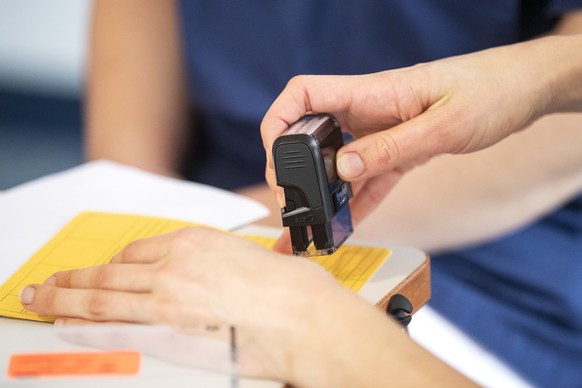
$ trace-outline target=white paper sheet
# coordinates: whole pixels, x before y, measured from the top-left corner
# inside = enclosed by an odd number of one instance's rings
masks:
[[[0,283],[2,283],[73,217],[82,211],[101,211],[158,216],[200,223],[224,229],[234,229],[252,222],[268,215],[268,210],[258,202],[227,191],[195,183],[160,176],[108,161],[95,161],[23,184],[2,192],[0,199]]]

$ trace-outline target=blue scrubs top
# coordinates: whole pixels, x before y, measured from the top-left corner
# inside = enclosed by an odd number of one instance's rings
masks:
[[[189,88],[194,108],[197,137],[186,172],[189,179],[229,189],[264,181],[265,158],[258,128],[262,117],[290,78],[299,74],[362,74],[400,67],[516,42],[548,31],[563,13],[582,6],[582,0],[396,0],[388,1],[366,0],[275,0],[234,2],[223,0],[183,0],[179,4]],[[433,306],[537,385],[581,385],[582,375],[582,197],[531,226],[492,243],[433,258]]]

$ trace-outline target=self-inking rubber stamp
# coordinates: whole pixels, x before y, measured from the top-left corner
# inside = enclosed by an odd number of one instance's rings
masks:
[[[293,254],[302,256],[327,255],[334,253],[353,232],[349,203],[352,194],[351,185],[340,178],[336,171],[336,153],[344,144],[341,130],[335,118],[329,114],[318,114],[306,116],[290,126],[282,135],[275,140],[273,147],[273,156],[277,185],[284,189],[285,205],[281,210],[283,226],[289,227],[290,231]]]

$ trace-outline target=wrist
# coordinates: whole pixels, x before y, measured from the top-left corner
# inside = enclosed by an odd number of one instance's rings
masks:
[[[400,327],[382,312],[342,286],[320,268],[316,269],[320,271],[302,271],[301,284],[296,284],[294,298],[280,311],[289,318],[284,330],[266,345],[272,348],[276,346],[283,367],[276,377],[295,386],[308,387],[331,387],[338,388],[360,386],[384,386],[398,375],[402,384],[409,386],[439,385],[446,386],[467,386],[469,382],[421,348],[405,335]]]
[[[329,295],[331,298],[316,298],[305,312],[304,331],[298,331],[295,336],[295,341],[291,346],[290,361],[292,359],[289,380],[293,385],[305,387],[320,387],[337,386],[333,380],[337,375],[336,368],[342,369],[341,373],[345,372],[344,367],[340,361],[343,357],[342,342],[351,340],[344,335],[340,335],[340,326],[347,323],[343,320],[337,320],[339,315],[338,309],[343,308],[350,309],[348,305],[335,295]]]
[[[542,114],[565,112],[582,111],[582,35],[572,35],[568,36],[553,36],[545,38],[539,40],[538,52],[539,62],[541,66],[540,76],[545,79],[546,91],[546,101],[545,108]]]
[[[345,309],[349,311],[350,307],[349,301],[354,295],[337,283],[333,278],[331,284],[311,290],[314,294],[308,297],[309,292],[303,293],[307,297],[303,299],[303,307],[296,317],[296,321],[291,330],[289,337],[289,372],[288,381],[294,385],[305,387],[318,387],[333,386],[330,378],[335,374],[334,369],[337,365],[337,359],[341,351],[337,343],[346,340],[346,336],[340,333],[338,329],[342,329],[346,323],[341,317],[341,311]]]
[[[334,352],[334,342],[338,338],[328,332],[328,318],[336,313],[329,313],[343,306],[342,296],[356,297],[345,289],[325,270],[307,259],[286,256],[279,259],[289,261],[282,279],[276,275],[272,278],[274,282],[265,300],[255,306],[252,314],[247,310],[243,313],[244,319],[236,319],[242,331],[236,340],[240,346],[239,361],[241,370],[245,375],[271,378],[298,386],[306,387],[313,386],[329,386],[329,384],[318,384],[328,377],[329,369],[326,365],[328,360],[328,351]]]
[[[400,330],[387,327],[391,322],[387,322],[388,318],[350,291],[337,284],[322,290],[316,298],[311,299],[304,312],[303,331],[298,331],[291,349],[292,368],[289,381],[295,385],[305,387],[340,387],[366,386],[367,375],[366,370],[372,358],[380,359],[384,356],[383,352],[390,344],[386,337],[392,338],[393,334],[400,335]]]

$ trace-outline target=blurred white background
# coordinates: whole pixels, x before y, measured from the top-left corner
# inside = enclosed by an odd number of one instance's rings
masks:
[[[91,4],[89,0],[0,0],[0,88],[19,89],[41,93],[68,95],[80,95],[83,81],[88,21]]]
[[[87,41],[91,4],[91,0],[0,0],[0,191],[22,182],[81,163],[83,158],[81,143],[82,124],[81,115]]]

